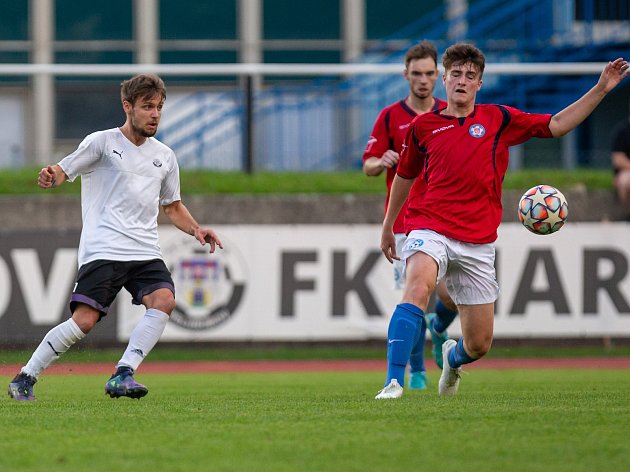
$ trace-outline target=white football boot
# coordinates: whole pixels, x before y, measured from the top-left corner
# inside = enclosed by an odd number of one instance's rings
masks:
[[[375,399],[391,399],[400,398],[403,393],[403,387],[399,385],[398,381],[395,379],[391,379],[390,383],[385,387],[381,390],[380,390]]]
[[[443,368],[441,376],[439,380],[439,396],[446,396],[455,395],[458,390],[460,379],[461,367],[455,368],[451,368],[448,362],[448,352],[456,347],[457,342],[451,339],[449,339],[443,343]]]

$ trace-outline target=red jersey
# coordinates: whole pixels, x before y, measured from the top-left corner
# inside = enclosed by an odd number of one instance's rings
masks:
[[[363,155],[363,162],[371,157],[381,158],[384,153],[388,150],[392,150],[400,154],[409,125],[417,115],[415,111],[405,104],[405,100],[400,100],[382,110],[377,118]],[[387,195],[385,203],[385,211],[386,211],[392,184],[396,170],[395,168],[386,168],[386,177]],[[396,220],[393,229],[395,233],[404,233],[405,226],[404,219],[406,207],[406,202]],[[434,111],[447,106],[446,102],[442,100],[434,98],[434,104],[432,109]]]
[[[436,111],[418,116],[409,127],[402,155],[397,167],[397,175],[409,179],[418,177],[423,183],[422,187],[414,186],[407,201],[408,205],[405,227],[407,233],[415,229],[429,229],[459,241],[474,243],[489,243],[495,241],[502,214],[502,183],[508,166],[509,154],[508,147],[522,143],[533,137],[546,138],[552,137],[549,127],[551,114],[530,114],[504,105],[476,105],[473,112],[464,119],[443,115]]]

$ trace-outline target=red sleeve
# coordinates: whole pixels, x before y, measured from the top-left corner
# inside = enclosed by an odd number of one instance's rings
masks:
[[[551,138],[553,137],[549,128],[549,123],[551,118],[551,114],[541,114],[527,113],[511,107],[503,106],[504,109],[507,110],[510,116],[510,121],[505,133],[505,139],[509,146],[520,144],[533,137],[540,138]]]
[[[421,172],[424,160],[424,152],[422,151],[416,136],[416,125],[417,119],[421,116],[417,116],[412,122],[407,131],[400,159],[395,172],[401,177],[408,179],[412,179],[418,177]]]
[[[363,155],[363,161],[367,160],[370,157],[376,157],[381,158],[384,153],[389,149],[389,144],[390,140],[387,128],[387,116],[389,112],[389,107],[382,110],[376,120],[371,134],[368,140],[366,148]]]

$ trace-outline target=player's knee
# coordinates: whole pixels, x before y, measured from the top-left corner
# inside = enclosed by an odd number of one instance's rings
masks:
[[[75,310],[72,316],[72,318],[81,331],[86,334],[89,333],[98,321],[100,317],[100,313],[93,309],[87,309],[80,306],[80,307]]]
[[[402,303],[409,303],[418,307],[423,310],[426,310],[433,288],[421,281],[420,282],[412,283],[406,280],[405,290],[402,299]]]
[[[175,308],[176,306],[175,298],[171,297],[166,308],[167,309],[163,311],[170,316],[170,315]]]
[[[165,313],[170,316],[176,305],[175,299],[170,291],[168,293],[156,298],[153,308],[155,308]]]
[[[170,316],[176,305],[176,304],[173,292],[169,289],[163,288],[165,289],[159,289],[147,295],[142,299],[142,303],[148,308],[156,309],[165,313]]]
[[[465,339],[465,348],[468,354],[475,359],[481,358],[482,357],[489,352],[492,342],[492,337],[476,337],[471,340]]]
[[[172,296],[170,298],[168,297],[161,298],[157,300],[153,307],[154,308],[163,312],[170,316],[176,305],[175,300]]]

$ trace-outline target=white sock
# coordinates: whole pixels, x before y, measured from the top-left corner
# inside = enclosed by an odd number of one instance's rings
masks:
[[[51,329],[45,336],[37,348],[33,353],[27,364],[22,368],[22,372],[36,378],[54,361],[56,360],[74,344],[86,336],[72,318],[71,318]]]
[[[151,308],[147,310],[145,314],[138,324],[131,333],[129,343],[122,357],[116,367],[125,366],[131,367],[135,371],[143,360],[150,352],[157,343],[163,332],[169,318],[167,314],[159,310]]]

